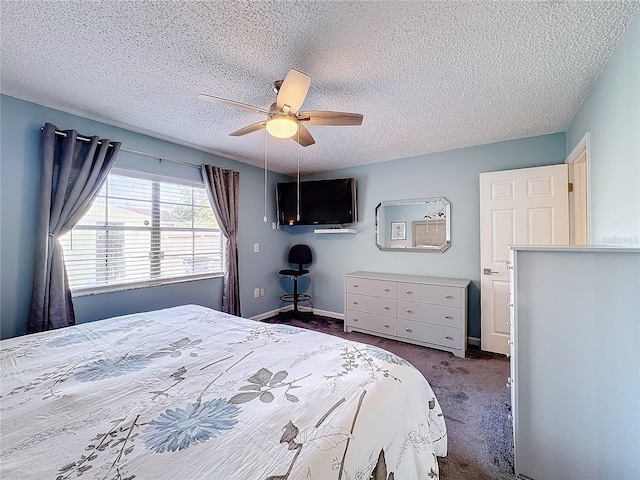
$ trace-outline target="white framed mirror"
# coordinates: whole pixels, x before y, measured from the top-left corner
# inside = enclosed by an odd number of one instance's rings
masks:
[[[430,197],[426,198],[383,201],[375,209],[376,233],[376,246],[382,251],[444,252],[451,246],[450,219],[450,203],[443,197]]]

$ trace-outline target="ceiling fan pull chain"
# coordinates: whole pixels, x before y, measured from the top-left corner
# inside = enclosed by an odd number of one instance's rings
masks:
[[[268,220],[267,215],[267,191],[268,187],[267,183],[268,153],[268,133],[265,128],[265,151],[264,174],[264,215],[263,220],[266,224]]]
[[[300,222],[300,154],[300,129],[297,129],[297,136],[298,139],[297,144],[297,221]]]

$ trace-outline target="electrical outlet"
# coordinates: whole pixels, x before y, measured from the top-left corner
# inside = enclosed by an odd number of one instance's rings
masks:
[[[264,288],[260,288],[260,295],[261,297],[265,295],[265,293]]]
[[[259,288],[255,288],[254,291],[254,297],[257,298],[260,296],[260,290]]]
[[[254,253],[258,253],[259,251],[259,243],[254,243]]]
[[[274,230],[278,228],[278,226],[277,222],[272,222],[272,229],[274,229]]]

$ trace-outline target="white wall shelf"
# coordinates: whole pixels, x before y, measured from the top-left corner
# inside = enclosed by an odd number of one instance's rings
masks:
[[[314,229],[314,233],[319,234],[354,234],[358,233],[358,230],[353,228],[326,228],[322,229]]]

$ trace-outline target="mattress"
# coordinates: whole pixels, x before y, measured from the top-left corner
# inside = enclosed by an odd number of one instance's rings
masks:
[[[446,426],[438,401],[424,376],[405,360],[380,348],[286,325],[259,323],[195,305],[177,307],[125,316],[0,341],[1,369],[0,406],[1,451],[0,478],[66,479],[76,478],[132,480],[137,479],[363,479],[367,478],[438,479],[437,457],[446,455]]]

